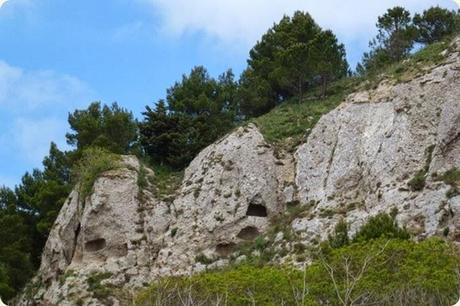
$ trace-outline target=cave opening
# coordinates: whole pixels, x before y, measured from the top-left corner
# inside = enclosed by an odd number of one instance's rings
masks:
[[[106,240],[102,238],[98,239],[97,239],[89,241],[85,243],[85,250],[89,252],[96,252],[105,248],[106,246]]]
[[[260,233],[256,227],[251,226],[247,226],[241,230],[237,236],[239,238],[245,240],[252,240],[259,236],[260,234]]]
[[[247,210],[246,215],[248,216],[263,217],[267,217],[267,211],[266,207],[260,204],[256,204],[250,203]]]

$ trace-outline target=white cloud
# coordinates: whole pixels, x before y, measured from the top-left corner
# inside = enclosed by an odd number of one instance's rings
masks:
[[[31,71],[12,66],[0,60],[0,137],[1,153],[12,156],[21,161],[27,168],[40,166],[41,161],[48,151],[51,140],[65,146],[65,134],[67,126],[67,116],[68,112],[88,104],[94,96],[93,91],[82,81],[75,77],[61,74],[51,71]],[[5,172],[0,174],[5,176]]]
[[[12,66],[0,60],[0,107],[22,112],[31,111],[41,108],[51,106],[55,108],[60,108],[77,103],[88,96],[91,91],[85,83],[74,77],[67,75],[61,75],[49,70],[29,71],[25,71],[20,68]]]
[[[187,33],[202,32],[227,45],[237,44],[241,47],[247,48],[253,45],[268,28],[281,19],[284,14],[291,14],[297,10],[309,11],[315,19],[321,26],[333,29],[342,40],[351,42],[369,38],[374,32],[374,25],[378,16],[388,8],[396,5],[400,5],[412,10],[418,11],[433,5],[439,5],[455,9],[455,3],[451,0],[381,0],[377,1],[363,0],[327,0],[321,1],[313,0],[181,0],[143,0],[152,4],[162,19],[162,29],[167,33],[180,36]]]

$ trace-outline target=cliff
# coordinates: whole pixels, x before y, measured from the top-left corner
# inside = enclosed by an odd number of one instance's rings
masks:
[[[410,78],[402,80],[386,78],[372,89],[362,89],[350,95],[334,110],[323,116],[294,154],[282,153],[266,141],[255,124],[239,128],[201,152],[187,168],[181,185],[170,201],[156,197],[155,172],[141,165],[133,156],[123,156],[123,167],[102,174],[95,183],[91,195],[83,199],[75,188],[63,207],[48,239],[37,276],[24,293],[19,305],[31,305],[33,301],[50,305],[83,305],[118,304],[129,297],[131,291],[165,275],[188,274],[227,265],[231,261],[242,261],[247,256],[261,256],[257,253],[245,254],[240,247],[262,235],[273,234],[273,261],[294,262],[292,254],[295,242],[308,246],[325,240],[340,220],[346,220],[353,233],[370,217],[380,212],[394,212],[399,223],[407,228],[416,240],[435,235],[446,236],[454,242],[460,242],[460,195],[451,182],[443,179],[445,173],[460,168],[460,39],[456,39],[444,54],[439,64],[424,67]],[[272,231],[277,222],[285,224],[294,235],[287,235],[282,230]],[[296,214],[289,213],[294,206]]]

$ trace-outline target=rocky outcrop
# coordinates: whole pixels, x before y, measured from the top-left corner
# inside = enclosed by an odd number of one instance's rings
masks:
[[[325,239],[339,219],[344,218],[351,226],[352,231],[360,227],[367,218],[379,212],[388,212],[395,208],[399,211],[397,217],[401,224],[406,226],[419,238],[439,234],[448,228],[451,238],[460,236],[459,215],[455,213],[460,207],[460,197],[446,197],[449,186],[438,180],[437,176],[451,169],[460,167],[460,64],[458,51],[454,51],[442,64],[404,83],[382,82],[376,89],[353,94],[335,110],[322,117],[305,144],[300,147],[296,154],[297,165],[296,176],[300,202],[311,207],[312,219],[296,219],[293,225],[296,231],[302,234],[306,240]],[[410,191],[409,183],[419,173],[426,182],[423,190]],[[460,39],[453,43],[455,50],[460,50]]]
[[[137,288],[161,276],[169,275],[186,274],[225,264],[238,243],[254,239],[268,228],[270,218],[283,213],[285,200],[284,187],[293,182],[293,169],[288,158],[283,161],[276,158],[273,150],[253,124],[240,128],[204,150],[194,160],[186,170],[182,184],[171,203],[163,202],[155,197],[149,177],[155,175],[151,170],[140,165],[136,157],[123,157],[122,167],[102,174],[95,182],[91,196],[85,199],[80,198],[77,189],[72,192],[62,209],[46,244],[40,269],[31,287],[36,287],[18,303],[25,306],[34,300],[50,305],[74,305],[81,302],[85,305],[118,304],[123,297],[116,296],[119,288]]]
[[[172,210],[176,218],[171,227],[167,246],[160,253],[160,257],[156,264],[161,272],[188,273],[205,269],[204,263],[196,262],[195,257],[199,254],[211,260],[220,259],[225,263],[226,259],[234,250],[236,245],[242,241],[254,239],[259,233],[263,233],[269,224],[269,219],[281,213],[284,209],[284,196],[280,187],[280,183],[286,174],[285,168],[275,156],[272,147],[266,143],[263,137],[253,124],[239,129],[202,151],[186,170],[182,186],[172,206]]]
[[[295,233],[295,238],[306,245],[326,239],[340,219],[345,219],[354,232],[370,217],[380,212],[397,211],[397,219],[419,239],[433,235],[446,235],[454,241],[460,242],[460,196],[447,192],[451,187],[438,178],[448,170],[460,167],[460,39],[450,49],[444,62],[405,82],[383,81],[375,89],[361,91],[349,96],[338,108],[323,117],[294,155],[281,154],[265,141],[255,125],[241,127],[205,149],[196,157],[185,171],[183,182],[170,202],[155,197],[154,172],[141,165],[135,157],[123,156],[123,167],[102,174],[95,182],[92,194],[85,199],[80,198],[78,188],[74,190],[63,207],[47,241],[39,272],[18,304],[31,306],[34,301],[47,305],[122,305],[130,288],[138,288],[165,275],[188,274],[222,266],[239,255],[237,247],[266,232],[274,220],[282,219],[288,205],[296,205],[305,212],[287,224]],[[286,262],[294,244],[280,231],[274,236],[275,252],[287,245],[287,251],[276,257]],[[417,188],[410,187],[415,176],[423,183]]]

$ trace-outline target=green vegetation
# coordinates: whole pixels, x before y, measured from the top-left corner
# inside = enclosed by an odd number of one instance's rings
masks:
[[[447,191],[446,196],[449,198],[456,197],[454,196],[460,195],[460,169],[454,168],[447,171],[442,175],[441,175],[438,179],[451,186],[451,188]]]
[[[153,164],[152,168],[154,171],[154,176],[149,177],[150,180],[155,189],[155,196],[164,201],[169,202],[173,200],[175,191],[179,188],[183,178],[183,171],[174,170],[167,166],[160,166]]]
[[[441,40],[445,37],[453,34],[460,29],[458,13],[454,11],[450,11],[439,7],[431,7],[430,9],[426,10],[421,14],[414,14],[413,22],[418,31],[418,35],[415,41],[422,43],[431,44]]]
[[[308,13],[298,11],[291,17],[285,16],[262,36],[261,40],[251,49],[247,68],[243,73],[240,80],[238,95],[239,104],[242,113],[247,117],[258,116],[268,112],[274,107],[292,97],[298,97],[301,101],[305,93],[313,87],[320,85],[322,92],[321,96],[326,96],[327,86],[330,82],[340,78],[346,76],[348,67],[345,57],[345,50],[343,45],[339,43],[333,32],[322,30]]]
[[[412,19],[410,12],[399,6],[389,9],[386,13],[378,18],[377,28],[379,29],[379,34],[370,43],[371,50],[364,54],[362,61],[357,67],[357,73],[361,75],[377,75],[391,66],[410,56],[410,53],[415,42],[421,43],[427,45],[433,44],[445,40],[456,33],[460,33],[460,16],[459,12],[451,11],[437,7],[432,7],[422,13],[424,14],[416,14]],[[404,68],[399,65],[396,65],[398,69]]]
[[[425,150],[426,160],[423,169],[419,170],[415,175],[408,183],[409,188],[413,191],[422,191],[425,186],[426,177],[432,160],[432,154],[435,146],[431,145]]]
[[[456,275],[459,262],[450,245],[438,239],[430,239],[417,243],[406,240],[397,240],[378,239],[365,243],[355,243],[344,247],[316,253],[315,261],[303,271],[293,269],[287,266],[282,267],[245,265],[230,267],[223,270],[206,272],[188,277],[173,277],[160,280],[139,294],[135,305],[183,305],[184,301],[188,304],[215,305],[355,305],[363,304],[371,305],[448,305],[456,303],[458,282]]]
[[[83,158],[74,166],[73,173],[75,177],[75,181],[79,183],[79,189],[80,195],[84,200],[91,193],[94,183],[101,173],[120,167],[120,157],[103,149],[96,147],[91,147],[83,151]]]
[[[358,231],[353,239],[354,242],[362,242],[369,241],[373,239],[384,238],[399,239],[406,240],[410,238],[409,234],[404,228],[400,228],[396,222],[395,215],[391,216],[384,213],[380,213],[375,216],[370,218],[364,226]]]
[[[146,153],[156,164],[168,166],[175,169],[182,169],[205,147],[226,133],[233,127],[236,120],[236,104],[235,97],[237,85],[231,70],[223,74],[217,79],[211,78],[204,67],[194,67],[189,75],[184,75],[181,82],[177,82],[174,86],[168,89],[166,101],[160,100],[154,110],[147,106],[144,114],[144,120],[139,124],[140,132],[140,141]]]
[[[345,220],[341,219],[335,226],[333,235],[329,235],[328,240],[330,247],[335,248],[339,248],[348,245],[350,241],[348,233],[348,225]]]
[[[115,103],[108,106],[95,101],[85,109],[73,111],[68,118],[71,131],[66,137],[73,150],[66,152],[61,151],[52,143],[48,154],[43,161],[43,170],[36,169],[25,174],[15,189],[0,187],[0,295],[5,299],[10,299],[20,291],[39,266],[42,250],[52,226],[69,193],[78,180],[82,198],[89,195],[98,176],[103,172],[119,167],[119,157],[115,154],[135,154],[141,159],[151,161],[155,174],[149,176],[142,166],[138,173],[138,184],[141,189],[154,185],[154,194],[161,200],[171,201],[182,180],[184,167],[205,147],[227,133],[236,126],[249,122],[255,122],[268,141],[280,148],[291,151],[304,141],[320,118],[340,104],[347,95],[357,89],[372,89],[384,79],[397,82],[405,82],[442,62],[445,58],[441,53],[448,48],[450,40],[460,29],[460,14],[434,7],[412,18],[405,9],[398,7],[389,10],[377,20],[378,34],[357,70],[359,77],[350,77],[343,47],[332,32],[321,29],[308,13],[297,12],[291,17],[285,16],[266,33],[251,50],[247,67],[237,81],[230,70],[215,78],[211,77],[205,67],[196,67],[167,90],[166,97],[151,108],[147,106],[142,122],[137,122],[132,113]],[[274,250],[273,241],[275,234],[282,230],[284,237],[291,238],[295,235],[288,225],[296,216],[307,216],[309,206],[292,206],[285,215],[278,218],[267,235],[238,246],[240,253],[246,255],[251,263],[264,264],[287,250]],[[357,249],[373,248],[374,241],[367,246],[356,243],[380,237],[405,238],[407,233],[397,227],[393,217],[378,216],[353,239],[348,238],[346,223],[340,224],[331,238],[332,255],[357,245]],[[450,291],[442,284],[428,282],[399,288],[391,294],[385,288],[394,283],[388,278],[380,294],[388,293],[390,299],[401,293],[410,305],[423,304],[422,296],[432,305],[442,304],[441,293],[449,298]],[[323,303],[342,304],[337,294],[330,294],[331,281],[317,296],[312,285],[308,288],[309,297],[302,296],[302,305]],[[427,163],[408,184],[413,191],[423,189],[432,151],[427,150]],[[452,187],[446,195],[452,197],[459,194],[458,170],[452,169],[439,177]],[[108,294],[99,286],[100,280],[96,277],[91,279],[91,286],[99,297]],[[300,244],[295,244],[298,261],[305,260],[308,251]],[[414,55],[410,52],[415,41],[426,45]],[[239,287],[233,290],[243,299],[252,297]],[[299,299],[282,293],[285,304]],[[376,287],[360,287],[355,289],[366,288],[373,299]],[[321,215],[332,217],[337,211],[324,210]],[[420,266],[420,271],[405,271],[411,275],[419,275],[425,268]],[[280,304],[278,296],[266,304]],[[274,269],[268,272],[285,274],[285,270]],[[409,297],[403,295],[411,290],[415,293]],[[405,247],[413,244],[399,241]],[[170,235],[175,236],[178,231],[173,229]],[[194,193],[197,197],[201,190],[197,188]],[[392,300],[387,300],[386,305],[394,304]],[[405,266],[397,266],[399,273]],[[315,264],[307,271],[314,271]],[[234,194],[239,197],[239,189]]]
[[[341,80],[331,84],[328,97],[324,99],[317,98],[315,92],[302,101],[295,99],[287,101],[266,114],[255,119],[254,120],[267,141],[287,149],[294,148],[305,139],[321,117],[335,108],[343,101],[347,94],[352,92],[359,80],[351,78]]]
[[[101,283],[102,281],[111,277],[112,275],[111,273],[107,272],[105,273],[95,273],[91,275],[87,278],[88,290],[93,293],[93,296],[101,301],[105,301],[111,294],[112,292],[112,288],[108,288],[111,286],[103,285]]]
[[[75,111],[69,115],[68,120],[70,127],[74,132],[66,135],[68,144],[75,146],[78,152],[82,152],[85,149],[92,146],[99,147],[111,152],[121,154],[126,154],[134,151],[135,149],[138,132],[137,123],[132,113],[114,103],[110,106],[104,105],[102,107],[100,102],[92,102],[87,109]]]

